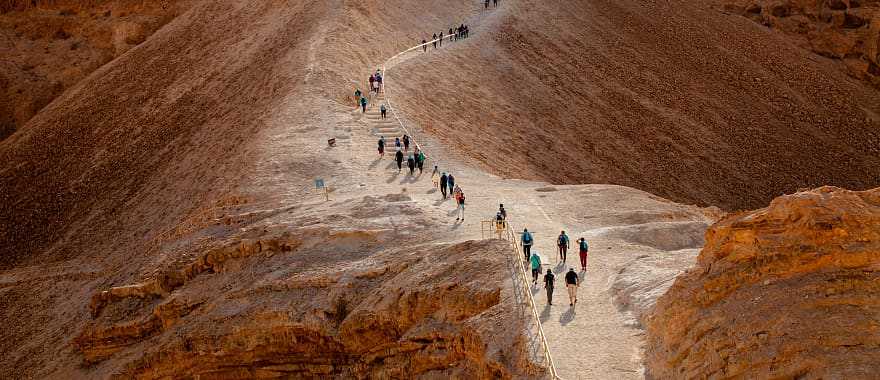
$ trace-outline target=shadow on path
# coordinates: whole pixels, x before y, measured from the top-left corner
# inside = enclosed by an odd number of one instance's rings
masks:
[[[573,321],[576,315],[575,308],[576,307],[570,307],[567,311],[560,315],[560,319],[559,320],[560,324],[564,326]]]

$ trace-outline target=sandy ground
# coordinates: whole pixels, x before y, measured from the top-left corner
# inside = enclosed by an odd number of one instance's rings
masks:
[[[558,274],[555,306],[547,307],[543,289],[532,288],[555,363],[563,378],[641,378],[642,332],[632,316],[615,306],[613,284],[619,271],[632,260],[647,255],[658,255],[684,248],[699,248],[703,229],[688,228],[695,223],[705,228],[709,219],[700,208],[676,204],[635,189],[610,185],[553,186],[540,182],[501,178],[485,172],[454,155],[430,136],[422,134],[418,125],[406,123],[429,158],[424,173],[413,176],[398,172],[392,159],[393,147],[383,160],[378,157],[376,143],[379,135],[384,135],[391,145],[401,130],[393,119],[381,120],[377,106],[386,101],[383,96],[373,100],[366,113],[354,108],[331,103],[323,104],[330,111],[320,114],[320,128],[296,129],[285,123],[284,115],[300,113],[301,99],[290,99],[281,109],[265,150],[273,158],[264,160],[278,171],[276,176],[260,175],[266,178],[276,178],[277,183],[254,183],[254,187],[279,187],[278,200],[295,203],[303,200],[320,208],[321,194],[310,190],[311,182],[303,177],[322,178],[332,190],[326,213],[343,212],[346,204],[368,195],[407,194],[417,208],[424,210],[432,225],[430,239],[449,243],[484,238],[480,221],[492,219],[499,203],[504,203],[513,229],[529,228],[537,239],[534,251],[539,252],[546,266]],[[585,282],[580,292],[578,305],[572,308],[567,305],[561,273],[566,267],[556,263],[554,243],[556,235],[564,229],[573,241],[582,236],[587,238],[591,246],[588,270],[581,274]],[[430,171],[435,164],[444,172],[452,172],[467,196],[465,222],[456,222],[453,200],[443,200],[438,190],[432,188]],[[695,243],[670,247],[663,242],[666,234],[682,234]],[[397,82],[406,81],[390,67],[385,80],[392,95]],[[293,163],[310,160],[315,163],[303,172],[290,173]],[[404,232],[411,227],[406,215],[399,215],[394,224]],[[662,232],[639,230],[639,226],[667,226]],[[337,147],[326,146],[326,137],[337,138]],[[420,58],[421,52],[405,55],[401,61]],[[571,266],[576,263],[576,252],[567,261]],[[647,283],[650,276],[640,278]]]

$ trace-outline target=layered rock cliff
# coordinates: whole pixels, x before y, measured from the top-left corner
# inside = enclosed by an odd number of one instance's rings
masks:
[[[880,289],[880,189],[858,192],[831,187],[824,187],[777,198],[767,208],[729,216],[708,229],[705,249],[699,255],[696,267],[679,277],[646,319],[648,333],[647,366],[650,376],[656,378],[871,378],[880,372],[880,305],[876,297]]]

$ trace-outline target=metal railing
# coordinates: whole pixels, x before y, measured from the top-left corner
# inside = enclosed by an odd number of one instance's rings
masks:
[[[542,353],[548,369],[552,378],[561,380],[557,373],[541,323],[528,281],[528,277],[523,262],[523,257],[515,234],[511,225],[505,221],[506,239],[513,247],[514,258],[510,261],[514,271],[514,286],[519,288],[519,292],[514,288],[515,293],[523,292],[526,299],[538,332],[538,338]],[[383,83],[380,90],[384,93],[386,105],[401,128],[411,139],[414,145],[424,152],[424,150],[419,144],[413,133],[407,128],[392,104],[391,98],[388,88],[389,79],[388,64],[403,55],[422,48],[440,40],[440,38],[412,47],[396,54],[385,61],[382,66]],[[451,34],[442,38],[454,38]],[[496,234],[501,238],[502,234],[495,230]]]

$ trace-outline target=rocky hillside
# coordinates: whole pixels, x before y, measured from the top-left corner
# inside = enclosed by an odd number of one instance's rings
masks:
[[[708,229],[705,249],[699,255],[696,267],[679,277],[671,288],[659,301],[646,322],[648,332],[647,365],[650,376],[657,378],[831,378],[868,379],[880,372],[880,307],[875,300],[880,288],[880,189],[860,192],[824,187],[777,198],[767,208],[729,216]]]
[[[880,184],[880,90],[845,73],[838,61],[801,48],[798,39],[765,27],[712,2],[696,1],[588,0],[554,1],[527,0],[510,2],[478,26],[467,41],[447,45],[423,59],[404,63],[396,75],[406,78],[400,98],[406,114],[458,151],[504,177],[540,179],[556,183],[611,183],[634,187],[680,202],[719,206],[727,210],[759,208],[781,194],[824,185],[835,185],[853,189],[868,189]],[[878,28],[863,26],[855,32],[876,35]],[[864,52],[874,51],[865,38]]]
[[[0,141],[22,127],[38,112],[63,92],[103,65],[143,42],[158,29],[191,6],[194,1],[186,0],[127,1],[123,0],[91,1],[42,1],[0,1],[0,51],[16,53],[5,54],[0,66]]]
[[[852,75],[880,87],[880,0],[845,0],[817,1],[790,0],[780,1],[730,1],[725,8],[749,18],[756,22],[795,37],[800,45],[820,55],[841,61]]]

